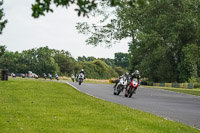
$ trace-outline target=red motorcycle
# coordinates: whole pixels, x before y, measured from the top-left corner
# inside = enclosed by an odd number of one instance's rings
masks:
[[[139,85],[138,80],[137,79],[133,79],[130,84],[129,86],[129,90],[128,88],[125,93],[125,97],[127,97],[131,98],[133,94]]]

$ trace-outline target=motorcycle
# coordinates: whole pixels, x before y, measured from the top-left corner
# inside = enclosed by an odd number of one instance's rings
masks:
[[[71,77],[73,83],[75,78],[73,74]]]
[[[79,83],[80,86],[81,84],[82,83],[84,78],[84,74],[82,73],[80,73],[78,77]]]
[[[57,79],[55,80],[59,80],[59,79],[57,74],[55,78]]]
[[[44,76],[45,81],[47,77],[47,76],[44,72],[43,78]]]
[[[117,85],[114,89],[114,95],[118,95],[124,90],[127,85],[127,80],[125,76],[123,77],[122,77]]]
[[[128,88],[125,93],[125,97],[127,97],[131,98],[133,94],[139,85],[138,80],[137,79],[133,79],[130,84],[129,86],[129,90]]]

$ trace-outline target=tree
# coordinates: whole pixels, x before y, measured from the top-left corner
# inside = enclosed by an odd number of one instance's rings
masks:
[[[95,46],[101,43],[106,43],[111,46],[112,40],[121,40],[125,38],[131,38],[129,45],[129,56],[131,64],[129,65],[131,66],[130,70],[133,71],[136,69],[140,70],[142,75],[148,77],[149,80],[156,82],[183,82],[187,81],[193,75],[199,75],[193,73],[199,73],[199,69],[195,69],[200,67],[197,62],[193,62],[192,61],[193,65],[189,67],[194,69],[189,76],[186,76],[187,70],[185,63],[188,64],[186,60],[187,56],[186,47],[192,44],[196,45],[197,48],[199,48],[200,40],[200,17],[198,13],[200,10],[200,4],[198,0],[170,0],[164,1],[156,0],[152,0],[149,5],[143,5],[142,7],[134,8],[126,5],[116,8],[115,14],[116,18],[111,19],[109,23],[99,26],[94,24],[91,26],[86,23],[79,23],[77,27],[80,33],[86,34],[90,34],[90,36],[86,42]]]
[[[179,65],[180,68],[181,66],[181,69],[185,71],[181,71],[180,75],[179,76],[180,80],[183,81],[187,81],[191,79],[192,78],[196,78],[200,75],[198,75],[198,66],[200,66],[200,47],[195,44],[189,44],[191,45],[184,46],[182,50],[183,54],[183,55],[181,59],[182,60],[183,60]]]
[[[104,58],[92,60],[95,58],[93,57],[89,57],[87,58],[85,57],[86,60],[82,62],[83,61],[77,61],[73,58],[72,58],[70,53],[67,51],[62,50],[50,49],[46,46],[47,47],[43,47],[26,50],[22,51],[21,53],[17,52],[13,52],[5,51],[5,54],[0,57],[0,68],[4,69],[9,69],[10,72],[19,73],[28,73],[28,71],[33,71],[31,72],[38,74],[41,78],[45,72],[47,74],[49,73],[53,75],[57,73],[60,75],[70,76],[72,74],[78,74],[82,68],[83,69],[84,69],[86,73],[86,77],[88,78],[99,79],[106,79],[114,77],[117,77],[125,73],[124,69],[120,67],[113,67],[104,62],[106,61],[109,62],[113,65],[114,63],[114,59]]]
[[[83,65],[83,69],[84,69],[86,73],[86,77],[89,78],[102,79],[106,79],[114,77],[118,77],[118,75],[112,67],[107,65],[104,61],[99,60],[95,60],[93,61],[87,62],[83,62],[82,65]]]
[[[115,63],[114,59],[106,58],[98,58],[98,60],[102,60],[103,61],[108,65],[112,67],[115,67]]]
[[[0,57],[3,55],[6,49],[6,46],[5,45],[1,46],[0,44]]]
[[[128,60],[129,56],[128,58],[128,53],[127,53],[117,52],[119,53],[115,53],[115,59],[114,57],[115,64],[116,66],[120,66],[125,69],[127,69],[129,66],[129,58]]]
[[[97,6],[99,3],[99,1],[95,0],[35,0],[35,4],[32,5],[32,12],[33,10],[32,16],[35,18],[37,18],[42,15],[46,15],[43,13],[48,12],[53,12],[53,8],[52,10],[51,5],[53,4],[57,6],[60,6],[68,8],[68,7],[72,5],[76,5],[78,7],[74,10],[78,12],[78,16],[84,15],[82,16],[88,16],[88,12],[89,13],[93,10],[97,8]],[[101,1],[106,1],[109,5],[110,6],[121,6],[125,4],[133,7],[141,5],[143,5],[148,1],[146,0],[125,0],[127,1],[119,0],[103,0]]]
[[[4,29],[6,24],[8,21],[3,19],[5,15],[3,11],[3,8],[1,7],[3,4],[3,0],[0,0],[0,34],[2,34],[3,29]]]
[[[92,56],[91,56],[87,58],[87,61],[92,61],[96,60],[96,58]]]
[[[133,10],[134,14],[132,17],[137,19],[133,19],[133,21],[130,21],[134,27],[136,27],[132,43],[130,45],[131,56],[132,56],[131,62],[136,68],[141,69],[143,74],[147,76],[151,80],[157,82],[184,82],[189,80],[189,78],[193,75],[187,76],[187,72],[184,64],[186,63],[184,49],[184,47],[189,46],[193,43],[199,45],[199,29],[200,24],[198,12],[200,11],[199,7],[200,5],[197,0],[193,1],[181,0],[170,0],[166,1],[152,1],[151,5],[137,11]],[[196,65],[192,64],[191,69]],[[162,8],[166,6],[167,4],[167,8]]]
[[[126,71],[121,67],[115,67],[114,69],[118,74],[120,76],[124,74],[125,74]]]
[[[25,70],[34,72],[35,73],[41,76],[43,76],[43,73],[48,73],[53,74],[58,73],[60,72],[58,64],[55,61],[52,55],[52,50],[47,47],[39,47],[41,48],[37,48],[23,51],[22,54],[21,59],[18,60],[21,62],[17,62],[20,64],[27,65],[27,69],[25,69]]]
[[[16,72],[16,67],[15,69],[16,61],[17,61],[15,57],[15,53],[13,52],[9,52],[5,51],[5,52],[0,58],[0,68],[3,69],[9,69],[10,72]]]
[[[0,0],[0,34],[2,34],[3,30],[4,29],[7,22],[8,21],[3,19],[5,15],[3,11],[3,8],[1,7],[3,4],[3,0]],[[1,45],[0,46],[0,56],[2,56],[5,51],[6,47],[7,46]]]
[[[73,74],[74,69],[76,65],[74,64],[76,64],[74,58],[72,58],[70,53],[68,51],[60,50],[62,51],[57,50],[53,50],[52,55],[53,53],[53,57],[55,61],[58,65],[60,69],[60,73],[63,75],[67,75],[69,76],[72,72]]]
[[[96,58],[92,56],[88,57],[84,56],[80,57],[80,55],[77,60],[80,62],[91,61],[96,60]]]
[[[58,65],[53,57],[53,50],[48,48],[47,46],[45,47],[41,47],[37,49],[32,49],[32,62],[34,65],[33,64],[33,68],[32,70],[36,72],[40,75],[42,76],[44,72],[47,73],[53,74],[53,75],[57,73],[60,73],[60,69]]]
[[[27,66],[27,61],[25,56],[24,55],[24,54],[17,52],[11,52],[5,51],[4,56],[3,54],[0,58],[0,68],[7,69],[9,69],[10,72],[19,73],[27,73],[28,71],[29,69],[30,71],[28,64]]]

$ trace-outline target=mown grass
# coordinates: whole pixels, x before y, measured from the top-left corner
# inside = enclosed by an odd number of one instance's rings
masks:
[[[84,82],[87,83],[101,84],[111,84],[113,83],[109,83],[109,80],[105,80],[91,79],[85,79]]]
[[[95,79],[90,79],[86,78],[86,80],[85,78],[83,82],[85,83],[98,84],[112,84],[114,83],[109,83],[109,80]],[[70,82],[72,82],[71,78],[69,77],[61,77],[58,79]],[[43,80],[43,78],[39,78],[42,80]],[[48,78],[47,80],[49,80]]]
[[[149,86],[143,86],[141,87],[151,88],[162,89],[172,91],[183,93],[188,94],[200,96],[200,88],[188,89],[181,88],[177,88],[163,87]]]
[[[0,133],[15,133],[19,132],[26,133],[66,133],[70,132],[95,133],[108,133],[112,132],[114,133],[118,132],[122,133],[127,132],[134,133],[132,132],[145,133],[186,133],[190,132],[195,133],[200,132],[199,130],[183,124],[171,121],[166,120],[163,118],[147,113],[132,109],[128,107],[100,100],[79,92],[70,86],[64,83],[52,82],[48,81],[32,80],[25,80],[15,79],[17,80],[0,81]]]

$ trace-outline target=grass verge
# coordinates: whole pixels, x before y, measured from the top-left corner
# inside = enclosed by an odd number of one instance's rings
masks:
[[[91,79],[85,79],[84,82],[87,83],[101,84],[112,84],[114,83],[109,83],[109,80],[105,80]]]
[[[113,83],[109,83],[109,80],[95,79],[90,79],[86,78],[86,80],[85,78],[83,82],[86,83],[99,84],[111,84]],[[70,82],[72,82],[71,78],[67,77],[60,77],[60,80],[64,80]]]
[[[200,96],[200,88],[188,89],[180,88],[176,88],[164,87],[150,86],[141,86],[147,88],[151,88],[162,89],[172,91],[183,93],[189,94],[193,95]]]
[[[151,133],[178,133],[191,132],[195,133],[200,132],[199,130],[183,124],[167,120],[163,118],[155,116],[155,115],[143,112],[124,106],[100,100],[87,95],[83,93],[79,92],[70,86],[64,83],[52,82],[46,82],[38,80],[26,80],[20,79],[18,80],[0,81],[0,132],[5,133],[14,133],[18,132],[31,133],[59,133],[77,132],[106,133],[126,132]]]
[[[86,78],[86,80],[85,78],[83,82],[86,83],[99,84],[111,84],[113,83],[109,83],[109,80],[95,79],[90,79]],[[70,77],[60,76],[59,79],[62,80],[70,82],[72,82],[72,79]],[[39,78],[42,80],[43,80],[43,78]],[[49,80],[48,78],[47,80]]]

